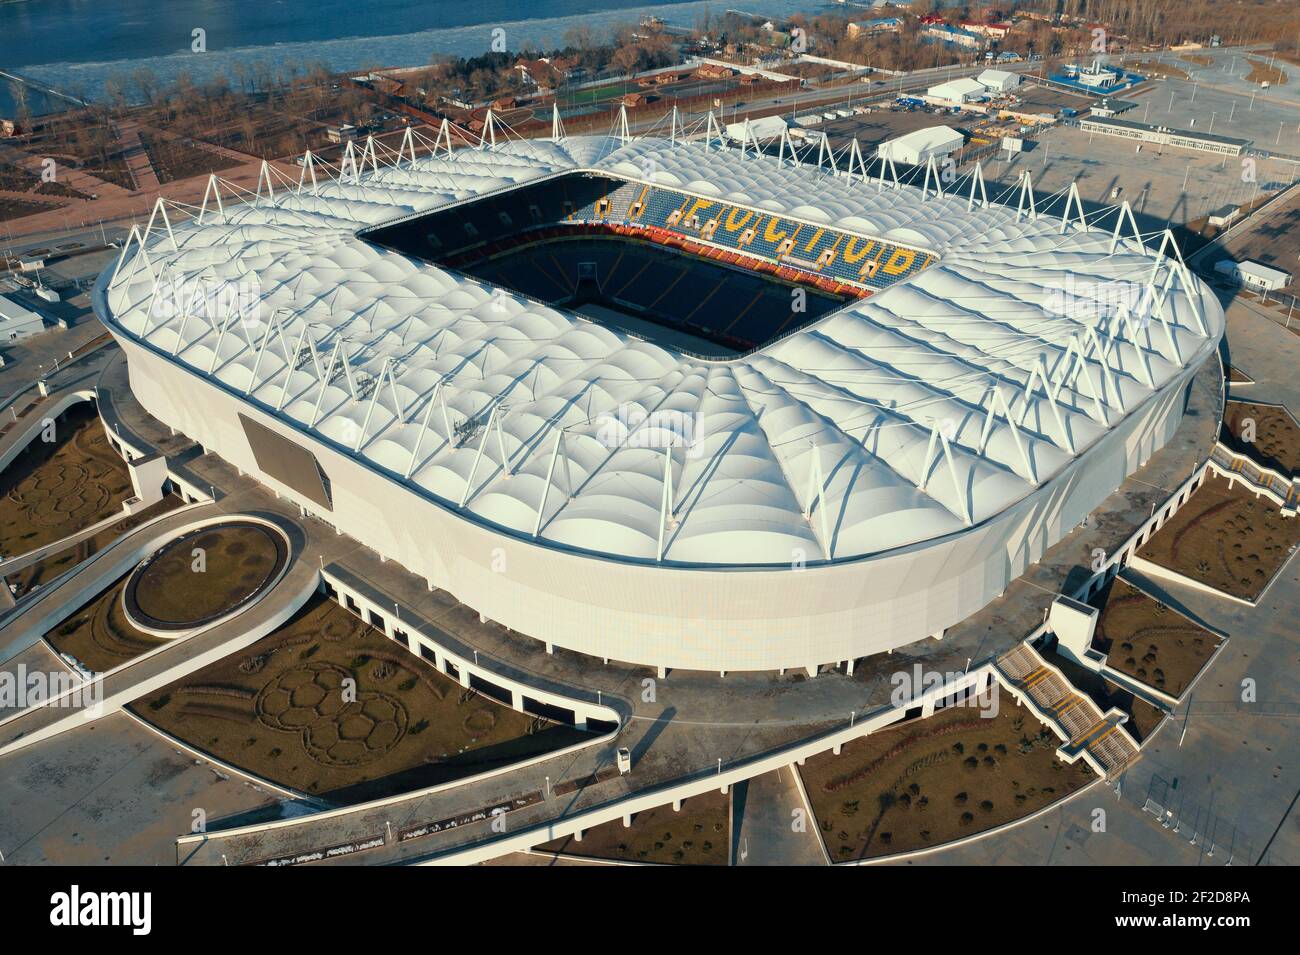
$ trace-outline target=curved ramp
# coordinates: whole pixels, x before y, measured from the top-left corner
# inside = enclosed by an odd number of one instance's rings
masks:
[[[0,622],[0,661],[6,661],[32,646],[57,625],[150,554],[196,520],[221,514],[209,503],[203,502],[171,511],[133,529],[60,576],[23,599]]]
[[[258,641],[290,619],[310,598],[319,586],[319,571],[301,560],[301,534],[291,534],[292,551],[289,566],[276,584],[243,611],[226,618],[207,629],[160,648],[98,679],[92,692],[83,693],[92,705],[74,706],[68,694],[21,712],[0,723],[0,756],[93,721],[118,710],[131,701]]]

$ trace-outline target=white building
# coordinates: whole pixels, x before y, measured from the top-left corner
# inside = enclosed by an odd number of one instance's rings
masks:
[[[1109,228],[1070,226],[999,204],[928,196],[915,184],[888,188],[809,167],[760,162],[705,143],[572,135],[420,157],[251,204],[227,201],[222,212],[151,231],[146,257],[133,239],[94,287],[94,308],[125,352],[133,394],[146,411],[300,507],[490,620],[553,647],[651,666],[720,671],[808,667],[880,653],[938,635],[988,605],[1173,437],[1182,419],[1185,389],[1223,337],[1224,314],[1211,290],[1130,240],[1115,245]],[[705,360],[375,244],[365,230],[565,174],[590,173],[673,193],[652,204],[662,212],[681,197],[732,208],[737,229],[848,233],[839,254],[865,262],[891,244],[900,259],[927,263],[901,280],[749,353]],[[1056,305],[1062,282],[1157,284],[1160,308],[1104,329],[1106,348]],[[256,285],[260,306],[252,312],[157,314],[157,276]],[[601,437],[601,416],[663,408],[697,421],[698,448],[650,447]]]
[[[1086,86],[1099,89],[1108,89],[1119,82],[1119,72],[1107,69],[1102,64],[1100,59],[1096,59],[1089,66],[1082,69],[1074,67],[1072,71],[1076,73],[1076,78],[1079,83]]]
[[[1020,75],[1013,72],[994,69],[986,69],[978,77],[978,82],[992,92],[1002,94],[1012,91],[1020,85]]]
[[[0,295],[0,342],[20,340],[42,332],[45,328],[43,320],[40,315],[26,308],[13,299],[5,295]]]
[[[1117,74],[1105,70],[1098,72],[1085,71],[1079,74],[1078,81],[1083,85],[1096,88],[1108,88],[1114,85],[1117,80]]]
[[[1264,291],[1270,291],[1285,287],[1291,283],[1293,277],[1284,271],[1261,264],[1252,260],[1234,261],[1230,259],[1224,259],[1215,264],[1215,271],[1244,286]]]
[[[1233,204],[1227,204],[1209,213],[1208,222],[1211,227],[1224,228],[1229,226],[1238,219],[1241,213],[1241,207]]]
[[[779,116],[769,116],[755,119],[747,119],[727,124],[725,131],[728,138],[735,142],[744,142],[747,138],[760,142],[780,136],[788,127],[786,120]]]
[[[1079,127],[1082,131],[1118,137],[1142,142],[1234,156],[1241,155],[1251,141],[1197,130],[1175,128],[1124,120],[1112,117],[1086,116],[1079,120]]]
[[[939,160],[945,158],[962,147],[965,141],[963,133],[946,126],[935,126],[914,131],[892,140],[879,144],[877,151],[878,156],[891,159],[896,163],[906,163],[914,165],[924,164],[932,156]]]
[[[930,98],[958,105],[979,100],[987,93],[985,86],[976,79],[968,78],[961,78],[937,85],[928,89],[927,94]]]

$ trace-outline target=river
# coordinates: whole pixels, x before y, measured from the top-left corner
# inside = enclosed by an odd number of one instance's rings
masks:
[[[828,9],[827,0],[670,0],[653,4],[631,0],[440,0],[218,0],[13,0],[0,3],[0,68],[93,100],[101,94],[106,80],[115,76],[134,92],[130,77],[138,69],[148,69],[166,83],[187,70],[197,82],[223,72],[233,79],[234,64],[323,62],[334,71],[428,63],[434,54],[475,55],[487,51],[499,27],[510,50],[561,46],[567,30],[579,23],[604,31],[651,13],[674,25],[692,27],[704,13],[719,14],[735,8],[769,17]],[[29,92],[28,105],[34,114],[64,107],[59,101]],[[0,116],[14,115],[15,105],[9,83],[0,82]],[[198,28],[205,32],[206,52],[192,52],[192,34]]]

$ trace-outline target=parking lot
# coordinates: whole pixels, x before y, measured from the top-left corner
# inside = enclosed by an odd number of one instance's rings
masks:
[[[1300,272],[1300,195],[1294,195],[1262,212],[1255,223],[1222,244],[1223,254],[1211,253],[1207,263],[1230,257],[1238,261],[1249,259],[1286,272],[1294,276]],[[1293,295],[1300,294],[1300,284],[1294,279],[1285,290]]]
[[[1139,100],[1140,106],[1122,118],[1130,120],[1209,131],[1222,135],[1251,140],[1253,150],[1300,159],[1300,66],[1279,62],[1286,75],[1286,82],[1265,89],[1242,78],[1250,69],[1250,58],[1267,64],[1268,54],[1246,56],[1239,50],[1208,49],[1195,51],[1194,57],[1213,59],[1215,65],[1205,66],[1178,58],[1177,63],[1189,76],[1188,80],[1167,79],[1151,83],[1146,92],[1123,98]],[[1165,53],[1163,58],[1172,62],[1175,54]]]
[[[1242,166],[1241,159],[1174,148],[1161,149],[1146,143],[1139,152],[1133,141],[1081,131],[1070,127],[1057,127],[1044,131],[1031,151],[1017,154],[999,153],[993,161],[985,163],[985,177],[1000,183],[1003,189],[1014,186],[1023,169],[1030,171],[1038,195],[1054,195],[1076,180],[1086,205],[1094,207],[1111,205],[1129,199],[1144,231],[1154,231],[1169,223],[1182,226],[1226,205],[1238,205],[1280,189],[1293,182],[1299,167],[1293,162],[1267,158],[1257,159],[1252,170]]]
[[[964,113],[959,117],[948,112],[933,112],[923,109],[893,111],[877,105],[872,112],[829,120],[808,128],[826,134],[836,150],[848,145],[852,138],[857,138],[866,157],[874,156],[875,146],[916,130],[941,125],[969,131],[975,120],[983,118],[978,114]]]

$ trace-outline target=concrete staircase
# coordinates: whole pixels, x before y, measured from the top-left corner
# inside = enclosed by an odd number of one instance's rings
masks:
[[[1232,450],[1222,443],[1217,443],[1211,454],[1210,465],[1213,470],[1222,476],[1240,481],[1255,491],[1263,494],[1279,506],[1285,516],[1295,516],[1300,505],[1300,481],[1289,479],[1275,470],[1261,467],[1246,455]]]
[[[1125,717],[1117,710],[1104,714],[1090,698],[1078,692],[1061,671],[1044,660],[1031,645],[1022,642],[997,660],[996,666],[1011,692],[1034,709],[1043,720],[1055,725],[1059,736],[1068,741],[1058,750],[1069,762],[1081,756],[1109,781],[1115,779],[1139,758],[1139,751],[1129,735],[1119,727]]]

